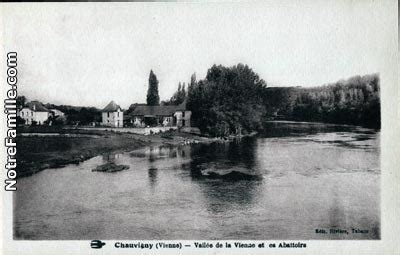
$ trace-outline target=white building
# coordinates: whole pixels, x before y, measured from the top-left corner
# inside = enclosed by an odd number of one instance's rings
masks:
[[[25,124],[31,125],[34,122],[39,125],[43,124],[49,117],[51,113],[47,108],[43,106],[44,105],[37,101],[33,101],[28,103],[20,110],[19,115],[21,118],[25,120]]]
[[[53,115],[53,116],[57,117],[55,116],[60,116],[60,117],[64,116],[64,113],[61,111],[57,109],[50,109],[50,111]]]
[[[102,125],[104,126],[117,127],[123,127],[123,112],[120,106],[118,105],[113,101],[111,101],[102,111]]]

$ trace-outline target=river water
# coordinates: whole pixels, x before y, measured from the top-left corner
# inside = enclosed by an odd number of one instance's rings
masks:
[[[293,239],[297,240],[318,239],[380,239],[380,188],[379,133],[372,130],[354,127],[304,123],[271,122],[264,134],[227,143],[201,144],[181,146],[162,146],[142,149],[127,153],[98,156],[77,165],[69,165],[63,168],[44,170],[32,176],[19,179],[14,198],[14,235],[15,239],[64,240],[87,239],[254,239]],[[95,167],[110,161],[119,164],[129,165],[130,169],[116,173],[91,172]],[[258,177],[254,179],[240,179],[209,178],[200,173],[214,172],[222,175],[233,171]],[[353,233],[353,229],[360,230],[364,233]]]

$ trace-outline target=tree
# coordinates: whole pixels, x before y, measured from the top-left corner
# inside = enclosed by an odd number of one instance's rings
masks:
[[[247,65],[239,64],[236,66],[230,67],[218,66],[214,65],[208,70],[206,79],[196,82],[194,75],[189,87],[188,96],[188,107],[192,112],[192,116],[195,123],[203,133],[207,133],[213,136],[226,136],[232,134],[240,134],[243,132],[251,132],[262,128],[262,121],[265,114],[265,108],[262,96],[267,84],[250,68]]]
[[[178,85],[178,89],[173,95],[170,99],[171,100],[163,102],[164,104],[165,105],[178,105],[182,103],[183,103],[186,98],[187,95],[185,86],[186,86],[185,82],[183,82],[183,86],[180,81]]]
[[[182,98],[182,102],[186,96],[186,85],[184,81],[183,84],[181,88],[181,92],[180,97]]]
[[[21,126],[25,124],[25,120],[19,116],[17,116],[16,121],[17,126]]]
[[[191,80],[189,85],[189,89],[197,84],[196,75],[196,73],[193,73],[191,77]]]
[[[55,116],[51,115],[44,123],[46,125],[57,126],[61,126],[65,124],[66,122],[66,118],[63,116]]]
[[[159,83],[156,76],[151,69],[149,77],[149,85],[147,95],[147,105],[152,105],[152,106],[161,104],[160,103],[160,101],[158,89],[158,83]]]
[[[25,105],[27,101],[26,97],[24,96],[18,96],[16,99],[17,108],[20,109],[22,109]]]

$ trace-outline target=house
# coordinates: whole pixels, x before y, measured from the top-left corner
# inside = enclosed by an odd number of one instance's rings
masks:
[[[64,115],[65,114],[61,111],[57,109],[49,109],[52,115],[55,117],[60,116],[58,117],[63,117]]]
[[[166,127],[170,126],[185,127],[190,127],[191,119],[191,111],[186,109],[186,104],[185,102],[179,105],[170,105],[154,106],[142,105],[144,104],[131,105],[130,109],[133,109],[129,116],[131,121],[135,127],[156,126],[162,126]]]
[[[19,116],[23,119],[25,120],[25,124],[32,125],[33,123],[36,124],[40,125],[44,123],[49,117],[51,113],[43,104],[37,101],[32,101],[28,103],[19,111]]]
[[[118,105],[113,101],[111,101],[102,111],[102,125],[104,126],[117,127],[123,127],[123,112],[120,106]]]

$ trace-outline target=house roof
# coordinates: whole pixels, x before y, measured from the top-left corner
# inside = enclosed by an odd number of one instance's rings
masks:
[[[180,111],[185,111],[186,109],[186,104],[182,104],[180,105],[176,105],[158,106],[138,105],[135,107],[131,114],[133,116],[172,116],[175,112]]]
[[[121,107],[113,101],[112,101],[101,111],[104,112],[114,112],[119,110],[117,109],[121,109]]]
[[[32,101],[28,103],[22,108],[28,108],[33,111],[38,112],[50,112],[43,104],[38,101]]]
[[[133,103],[135,104],[131,104],[129,108],[135,108],[137,106],[147,106],[147,104],[143,103]]]
[[[48,110],[50,111],[61,112],[61,113],[63,112],[57,109],[53,108]]]

